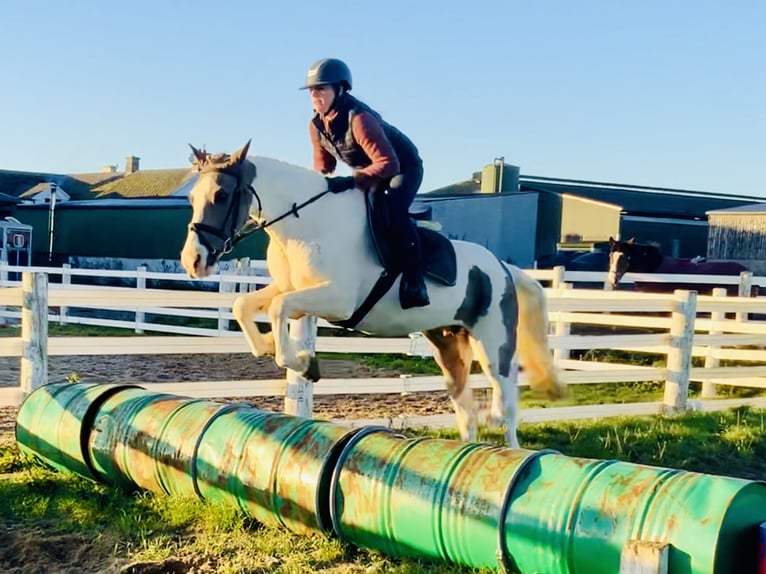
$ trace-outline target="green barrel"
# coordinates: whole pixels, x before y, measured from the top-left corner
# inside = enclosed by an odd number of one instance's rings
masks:
[[[95,420],[88,447],[94,468],[106,482],[127,488],[141,488],[160,493],[190,495],[195,495],[193,472],[195,451],[202,432],[217,413],[232,409],[233,405],[208,400],[184,398],[167,394],[150,392],[143,389],[129,389],[110,398],[103,403]]]
[[[436,558],[476,567],[495,567],[504,562],[499,528],[508,502],[509,488],[517,473],[541,453],[519,449],[509,449],[483,444],[424,438],[408,439],[390,434],[372,433],[349,442],[338,461],[331,488],[331,508],[333,527],[340,538],[358,545],[379,550],[389,555]]]
[[[17,415],[15,431],[16,439],[21,451],[37,456],[51,466],[61,471],[69,471],[93,480],[99,480],[98,474],[94,471],[87,452],[87,445],[93,421],[102,403],[124,390],[134,388],[134,385],[110,385],[90,383],[53,383],[42,386],[31,393],[23,402]]]
[[[569,457],[550,453],[530,461],[512,486],[501,534],[507,558],[522,572],[607,574],[619,571],[622,548],[631,540],[669,543],[669,572],[680,574],[755,572],[758,552],[758,527],[766,514],[766,485],[750,481],[613,461],[601,461]]]
[[[293,531],[304,533],[332,533],[329,506],[329,485],[336,462],[344,446],[356,435],[380,429],[352,429],[333,423],[250,409],[234,410],[219,414],[208,426],[198,444],[195,471],[197,494],[208,500],[236,504],[247,514],[262,523],[272,525],[281,525]]]

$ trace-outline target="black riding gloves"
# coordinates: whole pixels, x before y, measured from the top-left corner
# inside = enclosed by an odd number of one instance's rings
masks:
[[[336,177],[326,177],[327,182],[329,191],[333,193],[340,193],[354,188],[354,178],[351,176],[338,176]]]

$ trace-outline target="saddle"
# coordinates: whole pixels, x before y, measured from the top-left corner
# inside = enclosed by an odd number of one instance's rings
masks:
[[[439,232],[424,226],[416,225],[421,245],[423,270],[424,275],[447,286],[454,286],[456,282],[457,266],[454,248],[450,240]],[[366,193],[366,203],[368,224],[373,244],[382,266],[390,273],[397,273],[401,271],[400,265],[395,259],[395,252],[392,246],[391,229],[389,224],[388,207],[382,194],[374,193]],[[414,202],[410,208],[409,215],[415,222],[422,221],[430,221],[432,216],[432,208],[426,204]]]
[[[332,321],[333,324],[352,330],[393,285],[402,271],[401,266],[396,260],[391,235],[392,230],[389,224],[388,207],[381,194],[367,192],[365,201],[368,226],[374,248],[384,269],[368,296],[349,318],[341,321]],[[457,262],[454,247],[449,239],[437,231],[429,228],[417,225],[421,248],[424,275],[446,286],[454,286],[457,278]],[[432,212],[431,206],[414,202],[410,209],[410,217],[416,221],[430,221]]]

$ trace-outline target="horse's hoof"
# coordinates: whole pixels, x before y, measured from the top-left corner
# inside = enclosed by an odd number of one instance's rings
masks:
[[[303,375],[305,379],[311,382],[316,382],[320,380],[321,376],[319,365],[319,362],[316,357],[311,357],[307,368]]]

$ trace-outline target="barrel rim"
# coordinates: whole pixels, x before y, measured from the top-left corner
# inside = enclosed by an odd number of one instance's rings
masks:
[[[510,506],[513,493],[524,471],[531,463],[545,455],[555,454],[559,455],[563,454],[554,449],[544,449],[537,451],[531,451],[531,454],[522,461],[511,478],[507,487],[505,496],[501,505],[499,518],[498,531],[498,565],[502,572],[517,573],[520,571],[507,546],[506,533],[506,516]]]
[[[380,426],[366,426],[359,428],[357,433],[350,437],[348,441],[340,451],[335,462],[330,479],[328,503],[330,519],[332,527],[330,533],[339,539],[342,539],[340,521],[337,510],[337,494],[338,484],[343,464],[354,445],[364,438],[377,432],[383,432],[399,438],[406,439],[407,437],[401,433],[399,433],[388,427]]]

